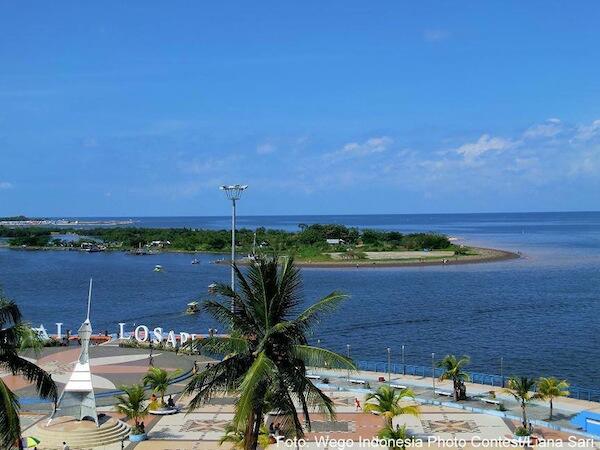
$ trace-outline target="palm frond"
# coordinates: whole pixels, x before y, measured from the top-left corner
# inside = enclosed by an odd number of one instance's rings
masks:
[[[19,403],[16,395],[8,388],[4,382],[0,379],[0,448],[10,449],[20,435]]]
[[[338,291],[334,291],[325,297],[321,299],[301,313],[294,322],[302,324],[303,328],[307,329],[314,326],[319,323],[322,317],[323,316],[336,310],[342,302],[349,298],[349,296]]]
[[[4,352],[0,354],[0,366],[6,367],[15,375],[21,375],[29,382],[35,384],[36,391],[41,398],[50,399],[56,403],[57,397],[57,389],[55,384],[50,375],[34,363],[20,357],[16,353],[10,352]]]
[[[226,355],[243,353],[248,350],[248,343],[246,339],[239,337],[222,337],[214,336],[202,340],[197,344],[200,349],[210,354],[217,355]]]
[[[252,363],[252,359],[246,354],[242,355],[237,355],[227,358],[205,370],[194,375],[183,390],[183,395],[192,395],[189,405],[189,410],[192,411],[209,401],[212,396],[218,393],[228,394],[234,391],[238,388],[240,381]]]
[[[6,328],[11,325],[19,323],[22,319],[21,313],[16,303],[11,300],[6,299],[0,297],[0,328]]]
[[[261,352],[254,361],[252,365],[247,371],[239,387],[240,396],[236,404],[236,410],[233,422],[237,427],[243,424],[251,415],[258,401],[263,400],[257,398],[262,386],[263,388],[273,381],[276,370],[276,365],[267,356],[264,352]]]
[[[357,370],[357,367],[351,359],[347,357],[323,348],[306,345],[300,345],[298,344],[293,346],[293,354],[298,358],[304,361],[307,366],[320,367],[324,367],[331,369]]]

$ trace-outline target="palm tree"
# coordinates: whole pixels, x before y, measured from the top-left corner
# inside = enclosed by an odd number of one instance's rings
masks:
[[[452,380],[453,384],[454,400],[457,401],[466,399],[466,389],[464,382],[470,379],[469,375],[462,368],[467,365],[470,360],[468,356],[464,356],[458,358],[454,355],[448,355],[439,362],[438,362],[437,366],[446,369],[439,379],[444,380]]]
[[[237,428],[231,422],[225,426],[225,433],[219,440],[219,445],[226,443],[232,444],[232,449],[244,449],[244,444],[245,432],[243,428]],[[267,448],[271,442],[270,441],[268,430],[264,424],[262,423],[258,439],[258,444],[263,448]]]
[[[508,378],[508,387],[504,391],[514,397],[519,403],[522,410],[522,426],[527,429],[527,418],[526,409],[528,404],[533,400],[541,397],[533,392],[536,386],[536,382],[534,379],[525,377],[513,377]]]
[[[405,425],[393,427],[390,425],[386,425],[378,434],[378,438],[385,441],[388,445],[388,449],[395,450],[406,449],[410,444],[410,443],[414,441],[414,437],[409,434]]]
[[[181,370],[177,370],[170,373],[163,369],[158,367],[153,367],[148,370],[142,381],[144,386],[148,386],[152,389],[154,393],[159,394],[161,398],[161,405],[165,406],[164,396],[169,386],[179,374]]]
[[[140,423],[141,420],[148,415],[148,411],[149,405],[146,404],[145,391],[144,386],[140,384],[135,384],[130,386],[121,386],[118,388],[125,393],[117,396],[116,398],[118,402],[115,407],[118,412],[124,414],[128,420],[133,420],[135,425],[133,431],[132,429],[133,434],[141,434]]]
[[[568,389],[569,385],[566,380],[559,380],[553,377],[540,377],[537,383],[538,389],[538,397],[545,400],[549,400],[550,411],[549,418],[552,419],[553,415],[553,399],[557,397],[565,397],[570,395]]]
[[[374,392],[367,394],[364,410],[366,412],[376,412],[382,415],[385,419],[387,427],[392,427],[392,421],[395,416],[406,414],[417,416],[419,413],[419,408],[415,405],[399,405],[404,400],[414,400],[415,396],[411,389],[406,389],[396,390],[386,385],[382,385]]]
[[[17,305],[13,302],[4,298],[0,291],[0,370],[23,376],[27,381],[33,383],[40,398],[51,399],[55,404],[57,400],[57,391],[56,386],[49,374],[33,363],[19,356],[18,352],[23,347],[38,347],[39,341],[30,327],[23,322],[21,313]],[[11,448],[20,437],[19,401],[17,395],[11,391],[5,383],[0,378],[0,428],[0,448]]]
[[[317,408],[329,418],[335,417],[333,401],[306,377],[306,365],[343,369],[356,369],[350,359],[325,349],[309,345],[307,336],[313,326],[318,323],[324,314],[333,310],[347,296],[333,292],[298,314],[302,302],[300,273],[291,256],[279,264],[277,257],[259,256],[249,267],[245,276],[234,263],[239,290],[235,293],[228,285],[218,284],[214,291],[229,300],[226,304],[215,300],[208,300],[203,305],[204,310],[231,329],[229,337],[206,339],[203,346],[209,353],[226,355],[222,361],[195,375],[184,389],[184,394],[193,395],[189,405],[192,411],[216,394],[235,393],[239,395],[232,424],[244,430],[244,449],[255,449],[264,415],[267,411],[274,411],[284,416],[290,429],[300,437],[305,432],[293,401],[299,402],[306,428],[310,430],[310,409]]]

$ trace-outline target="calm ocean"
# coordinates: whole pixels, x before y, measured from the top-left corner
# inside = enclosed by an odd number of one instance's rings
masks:
[[[400,362],[400,345],[405,345],[406,363],[429,365],[432,351],[441,356],[449,353],[468,354],[472,360],[470,370],[499,374],[501,356],[504,360],[504,374],[549,375],[563,377],[580,386],[600,388],[600,213],[524,213],[510,214],[383,215],[361,216],[283,216],[239,217],[239,227],[254,228],[260,226],[292,230],[300,223],[340,223],[352,226],[404,231],[439,231],[474,244],[518,251],[525,255],[522,259],[483,264],[405,268],[367,269],[304,269],[304,291],[307,303],[334,290],[341,290],[352,296],[341,309],[321,323],[313,337],[323,344],[342,353],[350,343],[353,358],[385,362],[387,355],[386,348],[391,346],[393,362]],[[54,330],[54,322],[64,322],[64,327],[75,330],[84,318],[88,278],[93,275],[95,282],[92,318],[95,331],[117,332],[117,322],[127,322],[127,329],[142,324],[180,331],[204,332],[214,324],[205,316],[187,316],[182,314],[188,301],[207,297],[206,287],[213,281],[228,281],[228,268],[208,263],[217,255],[199,255],[202,264],[190,265],[190,254],[164,254],[136,258],[122,253],[37,252],[0,249],[0,283],[6,295],[17,301],[30,322]],[[229,228],[229,217],[158,217],[134,219],[139,226]],[[156,263],[166,268],[161,274],[153,272]]]

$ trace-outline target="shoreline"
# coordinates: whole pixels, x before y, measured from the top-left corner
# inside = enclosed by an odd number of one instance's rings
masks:
[[[479,252],[477,255],[465,255],[432,259],[411,259],[393,260],[379,259],[316,261],[314,262],[296,259],[296,264],[303,268],[336,268],[343,269],[376,268],[415,267],[440,266],[486,263],[516,259],[520,259],[522,255],[511,251],[481,247],[469,247]],[[89,253],[78,248],[52,247],[12,247],[8,245],[0,245],[0,248],[21,251],[61,251]],[[162,253],[201,254],[214,255],[225,254],[221,252],[179,250],[163,250],[154,253],[139,255],[133,254],[129,256],[156,256]],[[129,253],[129,250],[109,249],[97,253],[110,252]],[[216,264],[228,265],[230,260],[226,259],[212,263]],[[237,265],[244,266],[250,263],[246,260],[239,260]]]
[[[413,259],[405,260],[369,260],[347,261],[320,261],[316,262],[300,261],[296,260],[296,265],[303,268],[318,268],[349,269],[372,268],[422,267],[427,266],[442,266],[487,263],[516,259],[520,259],[523,255],[510,251],[480,247],[469,247],[484,253],[476,255],[468,255],[456,257],[418,261]]]

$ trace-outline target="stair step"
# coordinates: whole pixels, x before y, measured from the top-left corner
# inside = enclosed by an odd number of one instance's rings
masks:
[[[116,419],[109,419],[110,421],[104,424],[99,428],[92,427],[81,430],[75,430],[67,432],[62,429],[49,429],[42,426],[38,426],[32,432],[40,439],[41,443],[40,448],[54,449],[61,446],[64,440],[74,449],[89,449],[120,442],[129,436],[130,428],[126,423]]]

